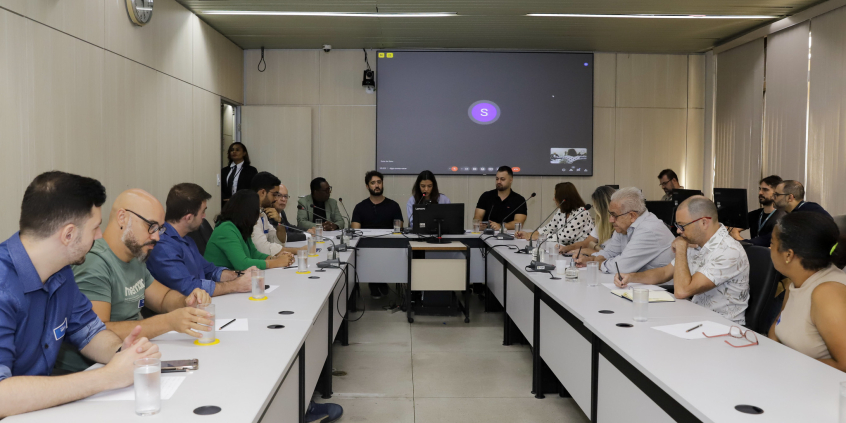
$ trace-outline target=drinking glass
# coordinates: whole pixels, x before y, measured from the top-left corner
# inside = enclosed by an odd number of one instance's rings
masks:
[[[257,299],[261,299],[265,298],[265,271],[257,268],[252,270],[252,276],[251,274],[252,284],[252,298]]]
[[[135,411],[138,416],[149,416],[157,414],[161,409],[161,363],[159,358],[149,358],[136,359],[134,363],[134,382],[135,404]]]
[[[396,218],[393,222],[393,232],[396,233],[400,233],[402,228],[403,220],[397,219]]]
[[[216,314],[215,311],[215,304],[203,304],[201,303],[197,305],[197,308],[201,310],[206,311],[210,315],[206,318],[211,321],[211,326],[206,326],[208,330],[206,331],[200,331],[202,337],[197,341],[200,343],[206,344],[214,342],[216,340],[215,321]]]
[[[587,263],[586,271],[587,285],[593,287],[599,285],[598,268],[599,262],[592,261]]]
[[[316,242],[314,237],[312,236],[311,236],[307,238],[308,254],[308,255],[313,256],[317,255],[316,248]]]
[[[637,322],[646,322],[648,318],[649,290],[644,288],[634,288],[632,293],[634,310],[633,315],[633,320]]]
[[[523,224],[519,222],[515,222],[515,226],[514,233],[515,235],[521,231],[523,227]]]
[[[299,272],[308,272],[308,252],[304,250],[298,250],[297,263],[298,266],[297,271]]]
[[[322,242],[323,240],[323,226],[321,225],[317,225],[319,226],[315,226],[315,234],[316,242]]]
[[[569,263],[568,264],[568,260],[565,256],[564,258],[560,258],[555,261],[556,269],[556,274],[560,276],[564,276]]]
[[[472,229],[473,227],[473,233],[479,233],[481,230],[481,221],[478,219],[473,219],[472,225],[473,224]]]

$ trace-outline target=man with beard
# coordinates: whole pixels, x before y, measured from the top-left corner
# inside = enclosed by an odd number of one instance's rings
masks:
[[[786,212],[775,207],[774,198],[775,189],[783,181],[778,175],[771,175],[760,180],[758,194],[759,202],[762,208],[748,212],[748,219],[751,238],[748,242],[754,245],[769,247],[770,236],[776,223]],[[739,241],[746,241],[740,234],[741,228],[730,228],[730,233],[733,238]]]
[[[659,182],[659,186],[661,187],[665,194],[661,199],[661,201],[672,201],[672,192],[677,189],[685,189],[679,182],[677,174],[671,169],[665,169],[660,172],[658,176]]]
[[[718,313],[727,319],[741,325],[745,325],[745,313],[749,298],[749,262],[744,249],[738,241],[730,237],[725,227],[718,222],[718,212],[715,204],[710,200],[702,196],[693,196],[681,203],[677,209],[675,226],[679,235],[671,244],[675,259],[668,265],[638,273],[615,274],[614,281],[619,288],[626,288],[629,283],[658,284],[673,280],[675,297],[681,299],[692,297],[692,302]]]
[[[495,176],[496,180],[496,189],[485,192],[481,195],[477,203],[474,219],[482,221],[488,221],[491,228],[499,230],[504,223],[506,229],[515,229],[515,223],[522,223],[526,221],[528,212],[524,197],[511,189],[513,181],[513,169],[507,165],[499,167]]]
[[[106,199],[106,190],[97,180],[52,170],[37,176],[25,191],[21,207],[20,230],[0,245],[0,400],[0,418],[47,408],[88,397],[100,392],[133,385],[134,360],[148,357],[161,358],[158,347],[139,335],[141,328],[137,326],[130,327],[124,340],[108,329],[92,310],[91,302],[78,290],[70,265],[83,263],[87,252],[100,236],[101,208]],[[90,360],[107,364],[101,368],[73,375],[50,377],[59,349],[63,342],[71,344]]]
[[[384,196],[383,191],[383,175],[379,172],[375,170],[366,173],[365,182],[370,196],[356,205],[351,218],[351,226],[355,229],[392,229],[394,220],[403,220],[402,211],[398,203]],[[377,299],[388,294],[389,290],[386,283],[370,283],[371,297]]]
[[[200,331],[206,330],[213,322],[207,312],[193,307],[199,303],[208,304],[211,300],[209,294],[201,288],[195,288],[188,297],[155,281],[144,264],[164,230],[164,209],[157,199],[145,191],[138,189],[130,189],[120,194],[113,204],[107,226],[102,238],[95,241],[83,264],[74,267],[74,276],[80,291],[91,300],[92,309],[111,331],[122,337],[127,336],[135,326],[141,326],[141,336],[153,338],[170,331],[176,331],[200,338]],[[57,360],[57,368],[64,372],[78,372],[93,364],[71,347],[63,347]],[[143,307],[161,314],[142,320],[141,311]]]
[[[251,292],[251,276],[248,272],[239,277],[237,272],[216,266],[204,259],[192,238],[185,235],[200,228],[205,218],[208,201],[212,196],[198,185],[191,183],[181,183],[172,187],[166,200],[165,229],[154,249],[150,252],[147,268],[154,279],[186,296],[199,287],[212,296],[218,296],[230,293]]]

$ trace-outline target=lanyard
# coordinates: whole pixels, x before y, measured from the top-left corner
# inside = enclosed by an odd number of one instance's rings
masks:
[[[774,209],[767,217],[767,218],[763,220],[763,223],[761,220],[763,217],[763,209],[759,217],[759,222],[757,234],[760,236],[761,231],[764,226],[772,215],[778,210]]]

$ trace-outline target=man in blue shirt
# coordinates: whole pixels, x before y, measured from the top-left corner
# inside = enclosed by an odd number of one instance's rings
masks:
[[[84,398],[99,392],[128,386],[133,383],[134,360],[146,357],[160,358],[158,347],[139,335],[141,327],[136,327],[123,342],[113,332],[109,331],[93,311],[90,302],[77,288],[70,265],[82,263],[94,240],[100,238],[101,208],[106,199],[105,188],[95,179],[54,171],[38,175],[26,189],[21,208],[20,231],[0,245],[0,399],[0,418],[54,406]],[[108,364],[100,369],[71,375],[50,377],[60,346],[64,341],[72,344],[91,360]]]
[[[187,296],[196,288],[201,288],[213,297],[235,292],[251,292],[251,277],[248,272],[240,276],[236,272],[218,267],[204,259],[193,240],[187,234],[199,228],[204,220],[208,201],[212,197],[201,186],[191,183],[182,183],[172,187],[166,200],[165,225],[166,230],[150,254],[147,264],[147,268],[155,279],[164,285]]]

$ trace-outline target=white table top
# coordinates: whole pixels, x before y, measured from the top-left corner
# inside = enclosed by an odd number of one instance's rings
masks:
[[[251,320],[248,332],[217,332],[220,344],[209,346],[196,346],[188,335],[171,333],[153,339],[160,347],[163,360],[199,359],[199,370],[190,372],[162,375],[167,377],[184,375],[186,379],[170,399],[162,401],[162,411],[153,417],[137,417],[134,412],[134,401],[79,401],[61,406],[7,418],[6,422],[67,422],[108,423],[134,421],[145,422],[155,421],[204,422],[257,422],[295,358],[311,327],[310,323],[303,321]],[[192,413],[196,407],[214,405],[221,407],[221,413],[209,416],[200,416]],[[267,329],[271,324],[284,324],[283,329]]]
[[[722,341],[726,338],[686,340],[655,330],[650,327],[708,320],[729,326],[733,323],[712,311],[684,300],[668,303],[650,303],[648,322],[637,323],[632,320],[633,305],[630,301],[614,296],[605,286],[588,287],[585,281],[550,280],[548,274],[526,272],[522,270],[531,260],[531,256],[500,247],[496,251],[529,278],[541,289],[584,323],[598,337],[702,421],[725,422],[765,421],[770,422],[836,422],[839,408],[839,382],[846,381],[846,374],[763,336],[758,336],[760,345],[746,348],[733,348]],[[764,409],[764,416],[744,414],[733,409],[738,404],[750,404]],[[526,245],[526,240],[504,241],[489,239],[488,245],[505,244]],[[600,282],[613,282],[613,275],[600,273]],[[617,328],[616,323],[632,323],[634,328]],[[615,314],[600,314],[598,310],[613,310]]]

